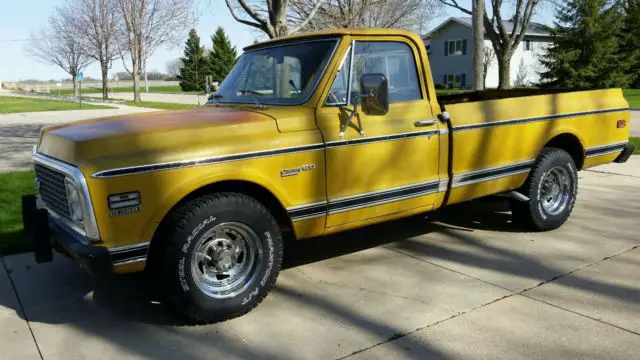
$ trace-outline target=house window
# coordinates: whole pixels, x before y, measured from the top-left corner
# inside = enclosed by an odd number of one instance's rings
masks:
[[[443,84],[446,87],[450,89],[457,88],[462,88],[466,87],[466,74],[462,73],[463,74],[445,74],[443,80]]]
[[[525,40],[524,43],[524,50],[527,51],[532,51],[533,49],[533,44],[531,40]]]
[[[466,55],[467,49],[467,39],[460,39],[456,40],[444,41],[445,47],[445,56],[455,56]]]

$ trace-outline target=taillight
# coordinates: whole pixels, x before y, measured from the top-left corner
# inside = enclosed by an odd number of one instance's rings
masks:
[[[626,125],[626,120],[618,120],[617,123],[617,128],[624,128]]]

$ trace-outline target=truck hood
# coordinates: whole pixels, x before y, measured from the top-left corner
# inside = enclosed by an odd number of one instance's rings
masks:
[[[44,129],[37,149],[40,153],[77,166],[89,166],[93,170],[201,158],[257,150],[252,147],[265,146],[264,139],[272,139],[278,132],[275,120],[270,116],[249,110],[208,107],[202,107],[194,110],[154,112],[76,122]],[[261,144],[257,144],[256,138],[260,140]]]

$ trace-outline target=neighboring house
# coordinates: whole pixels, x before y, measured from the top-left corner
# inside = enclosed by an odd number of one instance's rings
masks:
[[[448,19],[433,30],[428,36],[424,37],[425,44],[428,48],[431,68],[435,82],[449,88],[469,88],[473,87],[472,45],[472,18],[463,18],[457,17]],[[531,22],[523,39],[515,51],[511,60],[511,86],[521,86],[534,84],[538,82],[540,73],[544,68],[539,59],[545,47],[549,45],[551,38],[544,25]],[[495,51],[486,76],[485,87],[494,88],[498,86],[498,66]],[[493,45],[485,33],[485,49],[493,49]],[[511,33],[513,27],[513,22],[505,22],[506,30]]]

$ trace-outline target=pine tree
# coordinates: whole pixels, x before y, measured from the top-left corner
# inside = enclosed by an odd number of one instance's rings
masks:
[[[189,32],[189,36],[185,44],[184,56],[180,59],[182,64],[180,69],[180,73],[177,77],[180,82],[180,86],[183,91],[194,91],[201,90],[205,83],[205,75],[210,73],[208,60],[205,54],[204,47],[200,47],[200,39],[194,28]]]
[[[623,53],[619,41],[623,23],[623,17],[617,2],[610,6],[610,0],[569,0],[558,8],[556,12],[555,27],[550,29],[552,37],[552,43],[547,49],[541,61],[547,70],[541,73],[542,86],[547,86],[565,88],[598,88],[627,87],[634,78],[629,72],[630,63]]]
[[[218,27],[215,33],[212,37],[213,48],[209,55],[209,59],[213,81],[217,81],[221,82],[228,74],[235,63],[237,58],[237,53],[235,47],[232,46],[222,27]]]
[[[623,2],[623,8],[625,16],[621,32],[620,45],[621,52],[624,51],[628,62],[630,63],[629,74],[633,77],[632,82],[632,87],[636,88],[640,88],[640,0],[627,0]]]

